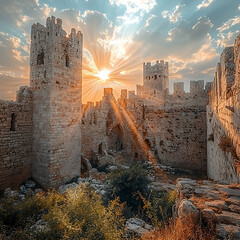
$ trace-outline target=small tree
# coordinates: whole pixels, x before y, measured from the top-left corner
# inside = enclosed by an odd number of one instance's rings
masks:
[[[148,173],[144,165],[144,164],[138,162],[132,165],[127,169],[117,169],[108,175],[108,180],[110,181],[110,185],[107,192],[107,200],[114,199],[118,197],[120,201],[126,203],[126,208],[125,215],[129,217],[138,212],[138,208],[143,206],[143,202],[139,196],[139,192],[143,197],[147,197],[149,194],[149,190],[148,186],[150,182],[148,178]]]

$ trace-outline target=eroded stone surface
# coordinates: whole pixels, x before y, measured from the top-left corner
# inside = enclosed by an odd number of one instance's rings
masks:
[[[240,185],[228,185],[218,184],[212,181],[192,181],[188,179],[177,179],[177,188],[178,196],[177,205],[178,213],[181,208],[182,202],[191,202],[200,212],[203,218],[212,221],[217,224],[217,230],[219,237],[230,236],[232,231],[234,232],[234,237],[238,236],[239,232],[240,222],[240,198],[236,196],[240,190]]]

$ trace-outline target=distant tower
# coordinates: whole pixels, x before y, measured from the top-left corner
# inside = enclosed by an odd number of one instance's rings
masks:
[[[46,27],[38,23],[32,25],[31,38],[30,67],[30,84],[33,94],[33,154],[32,158],[33,178],[45,187],[57,187],[67,181],[80,174],[81,162],[81,125],[82,85],[82,54],[83,38],[82,34],[74,29],[71,30],[71,34],[68,37],[62,27],[62,20],[54,17],[47,18]]]
[[[155,65],[151,65],[150,61],[149,63],[148,61],[147,64],[143,63],[143,86],[146,87],[158,90],[163,92],[168,89],[169,89],[169,77],[168,66],[168,62],[163,63],[165,62],[162,59],[160,62],[158,61],[157,60]]]

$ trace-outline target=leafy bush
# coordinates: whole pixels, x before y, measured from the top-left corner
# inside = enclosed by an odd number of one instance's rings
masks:
[[[148,178],[148,173],[143,164],[138,162],[132,165],[127,169],[117,169],[112,172],[108,175],[108,179],[110,182],[110,187],[109,187],[106,195],[108,200],[119,198],[122,203],[126,203],[125,216],[129,217],[137,213],[138,209],[143,206],[143,201],[139,198],[139,194],[145,198],[149,195],[149,190],[148,186],[150,182]]]
[[[2,206],[0,214],[0,221],[2,221],[2,226],[0,222],[1,238],[6,239],[7,234],[9,239],[20,240],[22,239],[27,240],[55,240],[70,239],[75,240],[79,239],[92,240],[120,240],[124,234],[124,219],[122,216],[122,210],[123,206],[116,200],[110,201],[106,208],[103,204],[101,198],[102,197],[95,192],[84,185],[72,190],[68,190],[65,194],[61,195],[53,191],[45,195],[38,195],[29,198],[25,201],[21,201],[17,202],[9,199]],[[32,226],[41,218],[46,224],[46,228],[42,231],[33,231]],[[3,237],[1,234],[6,234]],[[7,206],[7,202],[10,204]]]
[[[0,222],[5,225],[15,226],[20,227],[25,227],[25,225],[29,222],[33,222],[37,218],[40,213],[44,211],[46,203],[43,197],[43,196],[39,195],[39,194],[32,197],[30,197],[25,200],[24,201],[20,200],[17,201],[11,198],[3,198],[0,203],[1,203],[0,214]]]

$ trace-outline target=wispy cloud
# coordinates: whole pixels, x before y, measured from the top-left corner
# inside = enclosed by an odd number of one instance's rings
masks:
[[[205,1],[201,1],[203,2],[197,6],[197,9],[205,8],[212,4],[215,0],[203,0]]]
[[[222,32],[230,28],[235,25],[240,23],[240,18],[239,16],[235,16],[235,17],[230,19],[226,22],[220,27],[217,29],[219,32]]]
[[[181,11],[185,6],[185,4],[181,5],[177,5],[174,10],[173,12],[167,11],[163,11],[162,14],[163,18],[169,18],[170,22],[176,23],[181,17]]]

